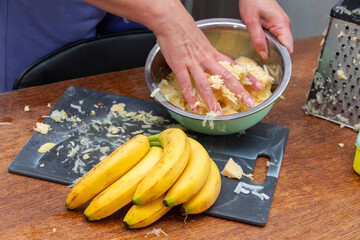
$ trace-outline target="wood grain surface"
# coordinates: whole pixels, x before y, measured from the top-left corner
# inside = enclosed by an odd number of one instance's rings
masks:
[[[55,104],[68,86],[72,85],[150,100],[150,93],[146,86],[144,76],[144,68],[140,68],[119,72],[66,81],[59,83],[9,92],[0,94],[0,121],[11,122],[11,125],[0,125],[0,239],[156,239],[160,238],[179,239],[360,239],[360,176],[354,172],[352,166],[354,158],[357,133],[352,130],[305,114],[302,109],[312,82],[313,70],[316,66],[319,53],[321,37],[295,40],[295,51],[292,57],[293,70],[291,80],[283,95],[285,100],[279,99],[263,122],[276,124],[288,127],[290,132],[277,185],[267,223],[263,228],[233,221],[208,216],[201,214],[187,217],[186,224],[178,208],[174,208],[166,215],[154,224],[144,229],[136,230],[127,230],[122,223],[126,208],[106,219],[96,222],[87,222],[83,215],[84,208],[69,212],[65,206],[65,200],[70,189],[63,185],[9,173],[7,169],[9,165],[33,133],[36,122],[41,121],[41,117],[48,114],[51,109],[47,107],[48,103]],[[148,234],[154,228],[160,228],[169,236]],[[29,105],[31,112],[24,112],[24,105]],[[345,147],[340,147],[338,143],[343,143]]]

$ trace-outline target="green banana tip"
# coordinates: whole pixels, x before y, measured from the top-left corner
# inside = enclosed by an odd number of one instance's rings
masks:
[[[155,141],[159,141],[159,138],[161,133],[157,133],[159,134],[156,134],[148,136],[147,137],[149,141],[150,142]]]
[[[133,204],[138,206],[144,204],[138,199],[140,198],[133,198],[132,202]]]

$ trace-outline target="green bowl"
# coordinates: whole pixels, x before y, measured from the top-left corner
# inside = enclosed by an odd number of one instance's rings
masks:
[[[197,25],[204,33],[215,48],[224,54],[234,59],[240,56],[245,56],[254,60],[261,65],[265,64],[274,66],[277,74],[273,76],[275,80],[272,86],[272,95],[259,105],[246,111],[235,114],[217,116],[211,121],[206,121],[204,115],[192,113],[179,108],[167,101],[163,95],[159,92],[154,95],[155,100],[165,107],[173,118],[185,127],[193,131],[205,134],[214,135],[227,135],[242,132],[260,122],[268,113],[272,107],[276,99],[278,99],[286,88],[291,76],[291,61],[290,56],[286,48],[278,42],[277,38],[265,30],[266,39],[267,39],[270,56],[267,60],[262,60],[255,50],[251,43],[249,35],[245,25],[239,20],[233,19],[209,19],[197,21]],[[148,88],[152,92],[157,88],[157,84],[171,72],[161,52],[158,44],[156,44],[149,54],[145,66],[145,76]]]

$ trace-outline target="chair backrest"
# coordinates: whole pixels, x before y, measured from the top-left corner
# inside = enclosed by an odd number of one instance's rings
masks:
[[[33,64],[18,76],[13,86],[13,90],[34,86],[57,82],[65,80],[128,69],[137,67],[144,66],[149,52],[156,43],[156,37],[151,31],[142,31],[141,32],[123,33],[114,34],[96,37],[71,44],[52,53],[42,58]]]

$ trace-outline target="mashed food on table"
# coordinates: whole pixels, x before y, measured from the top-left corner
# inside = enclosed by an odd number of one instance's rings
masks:
[[[255,61],[249,58],[241,56],[235,60],[239,65],[232,66],[227,62],[218,62],[229,71],[232,72],[236,79],[238,79],[244,87],[250,94],[253,98],[255,103],[253,107],[258,105],[272,95],[271,86],[274,80],[274,79],[269,73],[266,66],[262,67],[258,65]],[[223,114],[227,115],[241,112],[250,109],[243,105],[239,100],[225,85],[221,76],[217,75],[211,75],[207,74],[210,83],[216,98],[220,104]],[[169,101],[176,106],[184,110],[191,112],[191,110],[184,97],[176,79],[175,75],[172,73],[167,76],[167,79],[163,79],[158,86],[162,95]],[[198,101],[196,104],[199,110],[197,113],[205,115],[209,112],[209,110],[200,95],[198,90],[194,87],[194,93]],[[261,90],[253,90],[250,85],[252,84],[246,76],[248,71],[250,73],[257,78],[263,87]]]

